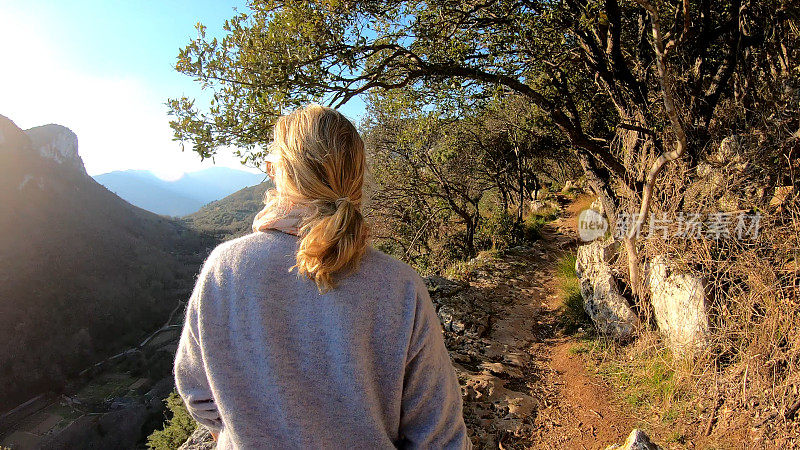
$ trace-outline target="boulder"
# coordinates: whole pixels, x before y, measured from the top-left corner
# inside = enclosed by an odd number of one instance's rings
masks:
[[[663,254],[652,259],[647,270],[651,301],[658,327],[666,338],[672,351],[676,355],[682,355],[693,351],[706,345],[709,331],[704,284],[701,279],[688,274],[673,273],[669,267],[667,259]]]
[[[544,210],[553,209],[557,209],[561,207],[558,202],[552,198],[545,198],[543,199],[535,200],[531,200],[529,204],[530,211],[534,213]]]
[[[618,283],[611,269],[609,262],[611,258],[616,252],[616,246],[614,242],[597,240],[578,248],[575,270],[580,283],[581,294],[584,302],[584,308],[600,332],[619,341],[627,341],[631,339],[635,330],[639,324],[638,318],[631,309],[626,299],[621,295]]]
[[[634,429],[622,445],[617,444],[613,444],[607,447],[606,450],[661,450],[661,447],[653,443],[643,431],[639,429]]]

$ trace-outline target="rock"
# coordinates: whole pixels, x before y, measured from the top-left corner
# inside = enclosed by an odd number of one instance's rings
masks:
[[[667,339],[671,349],[675,355],[681,355],[706,345],[709,331],[706,307],[706,298],[703,280],[688,274],[671,273],[665,255],[659,255],[652,260],[647,271],[651,298],[651,302],[659,329]]]
[[[571,191],[581,191],[585,189],[585,177],[581,177],[574,180],[567,180],[564,185],[560,192],[565,194]]]
[[[448,331],[452,331],[453,316],[455,312],[453,308],[449,306],[443,306],[438,309],[437,313],[444,329]]]
[[[7,153],[19,153],[25,150],[29,150],[30,140],[25,134],[13,121],[2,115],[0,115],[0,155]]]
[[[478,338],[484,335],[489,326],[489,315],[479,305],[475,305],[474,295],[468,290],[469,284],[435,276],[424,279],[444,331],[453,332],[459,335],[467,335]]]
[[[544,208],[546,204],[542,201],[538,200],[532,200],[530,203],[530,208],[531,212],[535,212],[540,210]]]
[[[634,429],[622,445],[614,444],[608,446],[605,450],[661,450],[661,447],[653,443],[643,431],[639,429]]]
[[[465,284],[445,278],[437,276],[432,276],[424,279],[426,285],[431,296],[432,297],[450,297],[463,290],[466,286]]]
[[[545,210],[554,209],[559,209],[560,206],[557,200],[552,198],[544,198],[546,199],[535,200],[529,201],[529,207],[531,212],[537,212]]]
[[[70,166],[75,169],[85,173],[84,165],[81,158],[78,153],[78,137],[69,129],[61,125],[49,124],[51,125],[38,126],[25,131],[25,134],[29,137],[32,147],[44,158],[52,160],[60,164]]]
[[[794,192],[794,186],[790,185],[785,186],[780,186],[775,188],[775,192],[769,203],[769,208],[774,208],[781,209]]]
[[[597,240],[591,243],[578,247],[575,270],[580,282],[581,293],[584,303],[584,308],[600,332],[622,342],[630,340],[639,323],[638,319],[631,309],[626,300],[620,293],[617,281],[612,272],[609,261],[616,251],[614,243],[606,241]]]
[[[518,379],[522,379],[523,375],[520,369],[511,365],[499,363],[500,362],[483,362],[480,366],[481,369],[485,370],[494,375],[499,376],[504,376]]]
[[[215,448],[215,442],[209,431],[204,426],[198,425],[196,429],[186,442],[179,447],[179,450],[209,450]]]

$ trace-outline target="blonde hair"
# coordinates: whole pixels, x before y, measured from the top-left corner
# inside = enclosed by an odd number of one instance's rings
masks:
[[[335,276],[349,273],[356,269],[367,247],[368,230],[360,209],[365,165],[364,144],[354,125],[337,110],[316,104],[309,105],[279,118],[274,128],[273,151],[278,168],[274,180],[279,192],[278,196],[291,203],[309,206],[310,216],[304,217],[299,234],[301,238],[294,268],[316,283],[321,294],[337,286]]]

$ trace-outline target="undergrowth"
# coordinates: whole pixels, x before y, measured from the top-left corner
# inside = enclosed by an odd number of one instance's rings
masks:
[[[558,325],[561,330],[570,335],[574,334],[582,330],[588,331],[593,329],[591,321],[584,309],[583,302],[580,290],[580,284],[575,273],[576,254],[573,251],[560,258],[557,264],[558,294],[561,300],[561,304],[558,313]]]
[[[634,344],[626,347],[620,346],[609,339],[596,333],[591,320],[585,310],[580,291],[580,284],[575,272],[576,253],[570,252],[559,259],[556,269],[561,304],[558,316],[558,325],[564,333],[575,336],[578,342],[569,349],[570,354],[583,356],[588,370],[603,379],[612,386],[617,401],[630,407],[638,417],[651,417],[654,411],[658,412],[660,422],[666,426],[672,425],[685,416],[688,409],[689,396],[680,381],[672,355],[655,333],[641,336]],[[667,441],[679,443],[686,439],[681,432],[674,432]]]
[[[473,275],[476,271],[489,265],[490,265],[491,260],[500,254],[500,252],[496,250],[485,250],[478,253],[478,254],[475,258],[465,261],[456,261],[448,266],[443,273],[444,277],[453,280],[465,282],[470,282]]]
[[[571,354],[582,355],[587,369],[613,387],[613,396],[617,402],[627,405],[636,416],[656,419],[651,424],[672,427],[696,412],[693,408],[693,394],[690,387],[681,377],[680,362],[673,359],[671,352],[666,348],[654,332],[641,336],[634,344],[624,347],[620,346],[602,336],[585,336],[569,350]],[[679,443],[685,438],[681,432],[674,432],[668,436],[668,441]]]
[[[532,213],[525,219],[523,229],[523,235],[526,241],[533,241],[541,239],[542,235],[541,231],[545,224],[557,218],[560,211],[555,208],[543,208]]]
[[[148,448],[156,450],[169,450],[178,448],[190,437],[197,427],[197,423],[192,418],[189,414],[181,398],[174,390],[165,401],[172,416],[168,421],[164,423],[164,428],[160,430],[156,430],[148,437],[147,442]]]

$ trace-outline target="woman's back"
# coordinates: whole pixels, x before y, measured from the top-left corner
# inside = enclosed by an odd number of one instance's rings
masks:
[[[383,448],[395,446],[443,448],[465,448],[470,446],[462,416],[462,405],[457,380],[443,342],[440,325],[422,280],[410,267],[373,249],[367,250],[357,270],[341,280],[334,289],[320,295],[315,283],[292,272],[298,247],[298,237],[277,231],[254,232],[219,246],[210,255],[201,272],[187,309],[187,319],[176,359],[176,383],[193,416],[216,433],[220,431],[219,448],[327,448]]]

